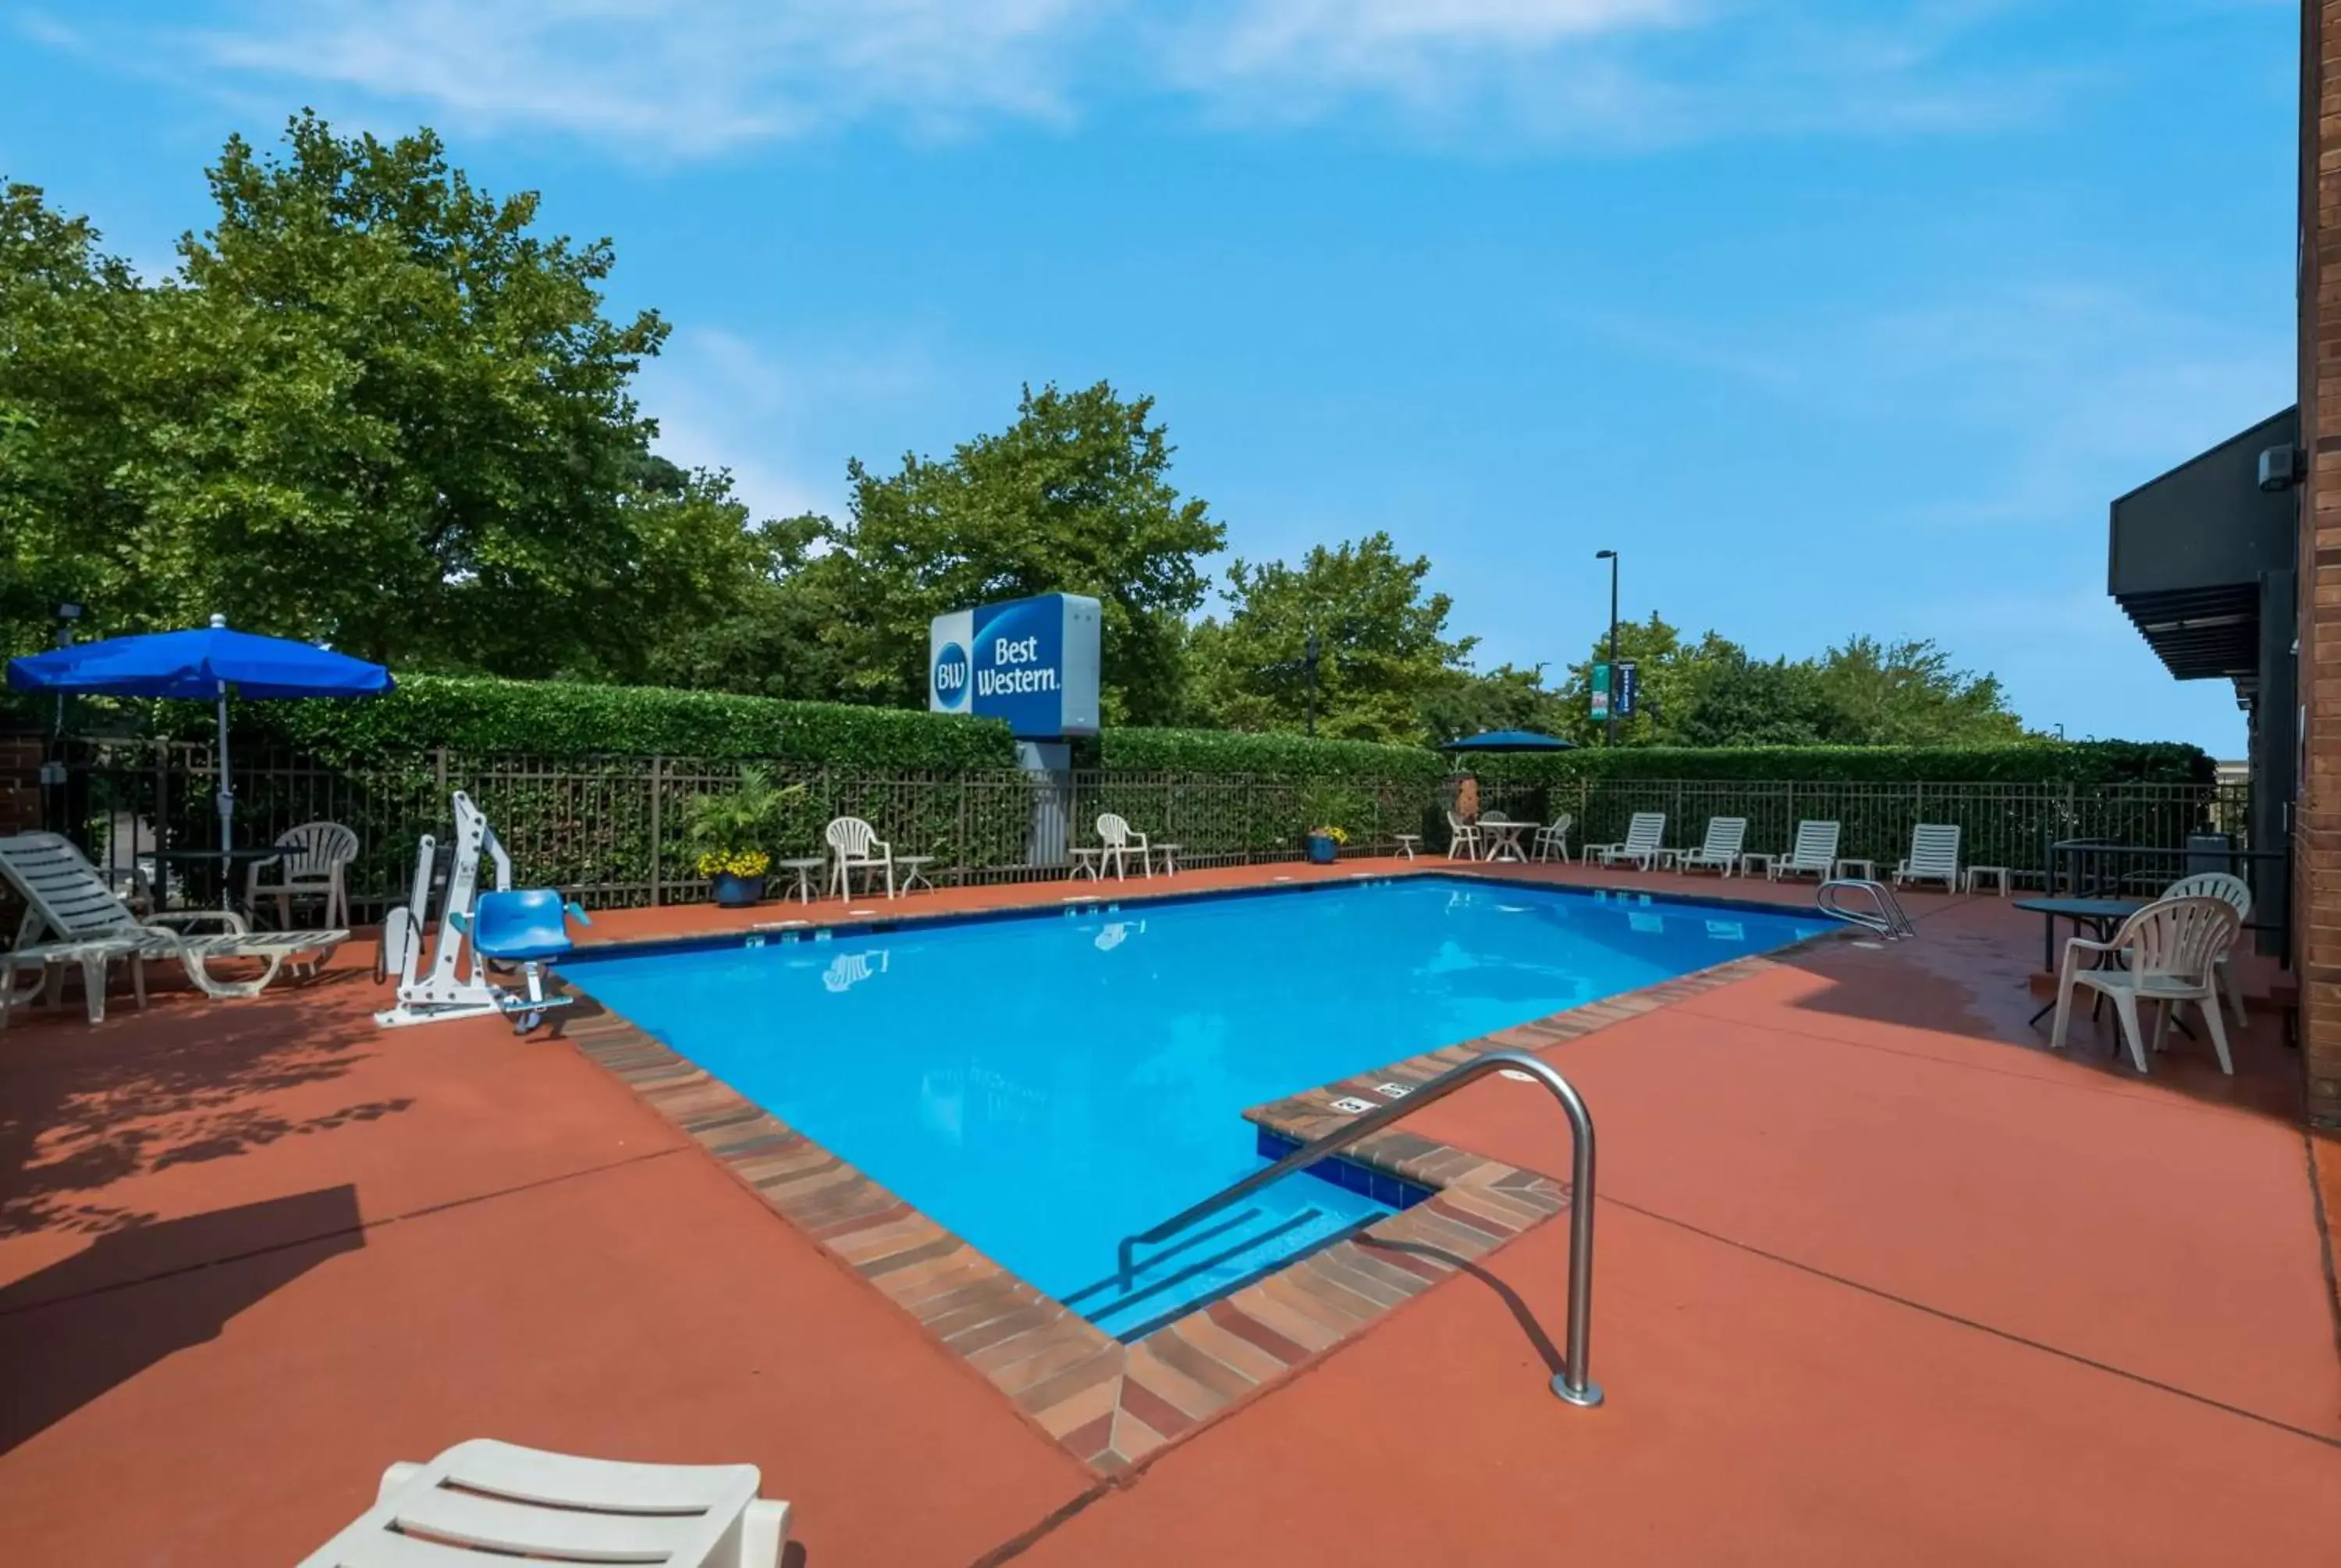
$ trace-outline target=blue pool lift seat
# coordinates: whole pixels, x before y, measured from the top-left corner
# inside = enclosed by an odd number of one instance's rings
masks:
[[[521,966],[523,991],[502,990],[500,1006],[523,1035],[535,1027],[547,1011],[570,1004],[570,997],[547,997],[543,986],[553,964],[574,950],[566,920],[590,926],[588,914],[573,901],[564,901],[555,889],[496,890],[480,895],[471,915],[454,917],[480,956],[493,964]]]

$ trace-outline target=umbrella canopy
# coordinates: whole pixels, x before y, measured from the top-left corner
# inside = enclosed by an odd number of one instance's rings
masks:
[[[1513,752],[1547,751],[1574,749],[1574,742],[1538,732],[1520,730],[1500,730],[1487,732],[1446,743],[1440,749],[1449,751]]]
[[[314,645],[233,630],[216,615],[209,628],[109,639],[9,660],[6,683],[15,690],[219,701],[231,690],[246,700],[373,695],[392,690],[393,679],[382,667]]]
[[[229,903],[228,878],[234,800],[230,779],[227,700],[231,692],[247,699],[289,699],[374,695],[392,690],[393,679],[383,667],[313,645],[234,630],[215,613],[205,629],[123,637],[13,659],[7,666],[7,686],[20,691],[211,700],[216,704],[220,788],[216,795],[223,906]]]

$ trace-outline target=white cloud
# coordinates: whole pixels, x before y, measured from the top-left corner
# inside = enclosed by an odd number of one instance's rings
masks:
[[[737,493],[758,518],[779,518],[812,511],[842,516],[845,499],[844,461],[833,425],[871,411],[892,411],[914,402],[932,386],[935,372],[928,355],[915,345],[859,343],[845,347],[802,348],[781,354],[729,332],[702,328],[677,330],[659,358],[644,363],[635,389],[641,406],[661,426],[655,450],[684,466],[729,469]]]
[[[936,134],[991,115],[1051,118],[1066,113],[1049,55],[1080,29],[1077,0],[270,0],[236,7],[236,20],[192,31],[194,52],[217,70],[331,84],[383,98],[426,102],[470,128],[549,128],[661,155],[694,156],[882,114]]]
[[[1065,125],[1105,100],[1165,96],[1221,122],[1308,122],[1355,112],[1392,114],[1402,127],[1490,145],[1651,145],[1748,134],[1956,131],[2037,111],[2064,77],[2036,70],[1962,65],[1961,43],[1997,19],[2000,0],[218,0],[208,14],[137,35],[77,17],[75,33],[36,15],[18,19],[25,36],[219,94],[300,84],[344,118],[372,104],[424,113],[466,133],[537,131],[585,138],[643,159],[692,158],[871,123],[923,136],[962,134],[1001,121]]]

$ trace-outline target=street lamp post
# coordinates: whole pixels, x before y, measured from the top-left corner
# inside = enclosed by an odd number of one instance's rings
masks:
[[[1606,721],[1605,746],[1614,747],[1616,738],[1619,679],[1618,661],[1619,552],[1606,548],[1597,552],[1597,560],[1607,560],[1610,565],[1610,607],[1609,634],[1609,690],[1605,709]]]

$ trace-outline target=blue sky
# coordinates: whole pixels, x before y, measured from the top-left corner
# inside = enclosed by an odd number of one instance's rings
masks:
[[[1607,616],[1598,547],[1622,550],[1624,609],[1798,656],[1853,632],[1937,639],[1965,666],[1999,673],[2028,722],[2074,734],[2187,739],[2236,756],[2243,728],[2224,682],[2172,683],[2103,591],[2108,500],[2291,402],[2296,7],[2285,0],[218,0],[211,4],[0,9],[0,171],[97,218],[113,247],[154,268],[206,210],[200,169],[232,129],[264,139],[304,104],[347,128],[438,127],[460,164],[493,190],[540,189],[548,227],[616,241],[615,306],[656,305],[676,332],[640,389],[676,458],[729,468],[760,510],[840,509],[848,456],[883,464],[1007,422],[1021,382],[1110,381],[1156,396],[1180,449],[1176,479],[1227,523],[1233,551],[1257,560],[1380,529],[1431,561],[1487,663],[1579,658]]]

